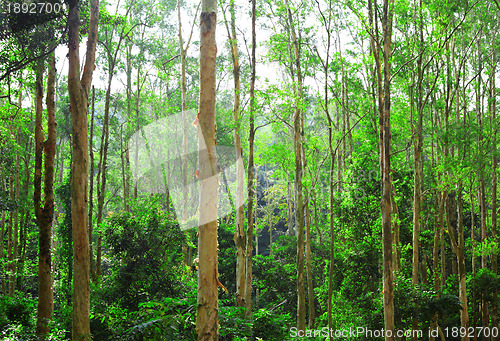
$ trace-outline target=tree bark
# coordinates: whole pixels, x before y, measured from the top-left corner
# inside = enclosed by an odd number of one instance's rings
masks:
[[[1,261],[0,270],[0,275],[2,278],[2,283],[1,292],[2,296],[7,294],[6,281],[7,276],[4,272],[5,268],[4,267],[4,247],[5,225],[5,212],[2,212],[0,219],[1,219],[0,224],[0,256],[0,263]]]
[[[89,146],[90,172],[89,197],[88,222],[89,249],[90,275],[93,281],[97,281],[93,251],[93,211],[94,207],[93,202],[94,171],[94,162],[93,141],[93,137],[95,110],[95,89],[92,85],[91,114]]]
[[[315,319],[315,306],[314,302],[315,298],[314,294],[313,277],[312,273],[311,254],[311,244],[310,221],[310,212],[307,201],[305,209],[306,229],[306,271],[307,277],[308,299],[308,311],[309,315],[308,322],[308,329],[314,329]]]
[[[419,1],[419,16],[420,22],[418,35],[420,39],[420,47],[419,56],[417,60],[417,79],[418,87],[417,112],[418,114],[416,130],[416,140],[414,140],[414,186],[413,209],[413,225],[412,248],[412,285],[417,286],[419,281],[418,275],[419,259],[419,237],[420,225],[421,205],[423,172],[422,161],[423,135],[423,91],[422,87],[423,79],[423,72],[422,63],[423,53],[422,12],[422,0]],[[418,319],[414,311],[412,326],[412,330],[418,330]],[[416,333],[411,339],[417,340]]]
[[[240,82],[240,74],[239,55],[236,32],[234,0],[230,0],[230,15],[231,13],[230,31],[228,27],[228,37],[231,48],[233,64],[234,92],[233,121],[235,125],[234,132],[234,136],[236,159],[236,178],[237,182],[236,195],[236,230],[234,236],[234,240],[236,248],[236,306],[241,307],[245,307],[245,279],[246,275],[245,270],[245,260],[246,236],[244,226],[244,212],[243,193],[244,169],[242,159],[242,149],[240,131],[240,119],[239,115],[240,107],[240,93],[241,89]]]
[[[255,192],[254,181],[254,150],[255,128],[254,124],[255,116],[255,89],[256,51],[256,32],[255,28],[256,16],[256,0],[252,0],[252,34],[251,67],[250,100],[249,131],[249,149],[248,160],[247,183],[248,196],[247,211],[246,257],[245,302],[245,313],[247,318],[251,318],[252,296],[252,264],[253,242],[254,218],[253,209]]]
[[[382,171],[382,197],[381,202],[382,224],[383,252],[383,295],[385,335],[385,341],[394,340],[394,290],[393,257],[393,243],[391,223],[391,215],[392,211],[391,202],[391,192],[392,188],[391,177],[390,154],[391,138],[390,113],[391,99],[390,101],[391,87],[391,66],[390,62],[392,53],[391,49],[393,6],[393,0],[384,0],[383,7],[382,28],[383,26],[383,58],[384,64],[383,105],[383,115],[380,119],[381,121],[382,151],[381,155]]]
[[[10,218],[10,233],[9,235],[11,243],[10,252],[11,258],[9,266],[10,270],[9,281],[9,296],[14,297],[16,289],[18,266],[18,250],[19,242],[18,238],[19,228],[19,206],[13,211],[11,211]],[[11,180],[11,199],[19,205],[20,191],[20,178],[19,174],[20,168],[20,157],[19,153],[16,153],[15,162],[15,174]],[[20,128],[14,128],[13,131],[17,144],[20,145]]]
[[[35,212],[39,227],[39,253],[38,284],[39,295],[38,306],[37,327],[36,332],[39,337],[45,338],[50,330],[49,324],[53,309],[53,299],[51,249],[52,225],[54,213],[54,193],[53,189],[54,179],[54,166],[55,160],[56,138],[55,97],[55,79],[56,75],[55,66],[55,58],[54,53],[51,53],[49,63],[49,69],[47,85],[47,99],[48,133],[47,140],[43,142],[42,113],[42,95],[43,97],[42,84],[43,68],[41,64],[37,73],[37,102],[35,134],[36,153],[35,166],[35,192],[34,196],[35,208]],[[44,206],[41,205],[41,188],[42,154],[45,154],[44,197]]]
[[[72,127],[73,131],[72,148],[73,153],[71,171],[71,203],[74,265],[73,280],[72,340],[91,340],[89,310],[90,289],[89,270],[89,247],[87,215],[88,205],[87,201],[88,189],[88,143],[87,120],[88,97],[94,68],[99,12],[99,0],[91,0],[91,7],[86,57],[84,68],[80,79],[79,43],[80,23],[78,4],[78,0],[69,1],[68,27],[69,31],[69,57],[68,90],[70,101],[70,110],[72,118]]]
[[[183,156],[182,160],[183,178],[183,195],[182,218],[185,222],[188,218],[188,191],[186,190],[188,177],[187,170],[187,131],[188,127],[187,120],[187,96],[186,73],[186,66],[187,46],[185,49],[182,34],[181,5],[180,0],[177,1],[178,15],[178,32],[180,49],[181,61],[181,99],[182,107],[183,129]]]
[[[468,329],[469,325],[468,306],[467,302],[466,283],[465,258],[464,256],[465,248],[463,226],[463,207],[461,195],[461,189],[459,189],[458,195],[453,191],[449,193],[446,203],[446,221],[450,238],[452,249],[457,258],[459,281],[459,299],[462,303],[463,307],[460,311],[461,327]],[[468,333],[462,340],[469,341]],[[456,230],[458,233],[458,242],[455,234]]]
[[[7,262],[8,260],[7,266],[9,274],[8,276],[9,280],[8,290],[8,295],[13,298],[14,294],[14,279],[13,274],[15,270],[13,267],[14,263],[13,244],[13,214],[12,210],[9,214],[8,225],[8,229],[7,234],[8,232],[7,251]],[[14,201],[14,182],[13,175],[11,175],[9,181],[10,185],[9,191],[11,200]]]
[[[200,94],[198,130],[199,150],[200,199],[198,249],[199,255],[198,288],[198,299],[196,329],[199,341],[204,340],[218,340],[218,298],[217,243],[217,219],[219,170],[216,157],[216,127],[215,123],[216,73],[215,65],[217,50],[215,39],[216,19],[216,0],[202,0],[202,8],[200,28],[201,35],[200,50]]]
[[[292,13],[287,0],[285,0],[290,28],[291,37],[290,37],[294,52],[294,59],[297,75],[298,91],[295,104],[294,125],[294,143],[295,165],[295,187],[296,213],[297,231],[297,293],[298,297],[297,312],[297,329],[300,331],[305,331],[306,327],[305,281],[304,261],[305,263],[304,250],[304,211],[302,183],[303,173],[302,148],[302,132],[301,126],[302,116],[301,107],[302,97],[302,77],[300,59],[300,53],[293,20]]]
[[[498,164],[496,147],[497,145],[497,129],[498,123],[496,119],[496,88],[495,84],[496,68],[496,47],[493,47],[492,60],[489,78],[489,91],[488,106],[491,120],[492,134],[491,132],[493,149],[492,158],[492,190],[491,194],[492,198],[491,209],[492,210],[491,217],[491,236],[494,242],[497,243],[497,168]],[[491,310],[491,320],[492,326],[498,326],[498,291],[495,291],[493,295],[493,300]],[[497,254],[493,254],[491,261],[492,271],[496,274],[498,274],[498,267]],[[498,335],[491,337],[494,341],[499,339]],[[494,34],[492,40],[493,43],[495,40],[496,34]]]

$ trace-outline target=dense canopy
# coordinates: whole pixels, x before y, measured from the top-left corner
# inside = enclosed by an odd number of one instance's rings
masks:
[[[499,145],[498,92],[499,87],[500,3],[496,0],[365,0],[252,0],[248,1],[100,0],[5,0],[0,6],[0,339],[5,340],[376,340],[499,340],[498,306],[500,290],[497,193]]]

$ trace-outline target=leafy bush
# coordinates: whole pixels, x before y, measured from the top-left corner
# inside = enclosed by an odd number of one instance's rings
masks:
[[[103,277],[101,297],[104,301],[119,303],[120,307],[136,311],[141,302],[146,302],[164,297],[181,297],[186,290],[185,282],[189,272],[184,265],[181,245],[185,245],[185,236],[171,217],[163,213],[159,207],[154,207],[154,201],[151,207],[145,207],[141,210],[133,213],[125,212],[113,214],[106,222],[101,233],[107,236],[105,245],[108,249],[106,267],[108,268]]]
[[[0,330],[2,330],[9,325],[21,326],[25,328],[30,328],[34,326],[34,321],[35,317],[34,314],[37,304],[36,300],[27,297],[21,293],[18,293],[13,297],[6,296],[0,297]]]
[[[294,323],[290,315],[291,314],[277,314],[272,311],[264,309],[260,309],[255,311],[253,315],[253,333],[254,337],[262,339],[268,341],[277,341],[286,340],[289,336],[289,329]]]

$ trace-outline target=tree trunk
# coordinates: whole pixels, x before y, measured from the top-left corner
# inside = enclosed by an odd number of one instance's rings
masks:
[[[242,160],[242,151],[240,131],[240,119],[239,115],[240,107],[240,93],[241,89],[240,82],[240,75],[239,54],[237,42],[237,37],[236,33],[234,0],[231,0],[229,9],[231,14],[230,29],[227,25],[226,19],[226,26],[228,33],[228,38],[231,48],[233,64],[234,92],[233,121],[235,125],[234,132],[234,136],[236,159],[236,178],[237,182],[236,195],[236,230],[234,236],[234,240],[236,248],[236,306],[241,307],[245,307],[245,279],[246,275],[245,270],[245,260],[246,236],[244,226],[244,209],[243,194],[244,168]]]
[[[305,281],[304,264],[305,260],[304,253],[304,212],[302,184],[303,172],[302,149],[302,131],[301,127],[302,115],[301,109],[302,93],[302,77],[300,59],[300,53],[292,14],[287,0],[285,0],[288,16],[288,20],[290,28],[291,37],[290,37],[294,52],[294,59],[297,74],[298,92],[296,96],[294,120],[294,143],[295,165],[295,191],[296,211],[295,211],[297,226],[297,294],[298,298],[297,311],[297,329],[300,331],[305,331],[306,327]]]
[[[106,185],[107,159],[107,155],[109,143],[109,117],[111,89],[115,64],[115,62],[123,35],[123,31],[115,51],[116,52],[113,57],[108,51],[108,79],[107,90],[105,96],[104,118],[103,123],[103,130],[101,138],[100,154],[97,178],[97,195],[98,199],[97,224],[98,226],[102,225],[104,205],[106,190]],[[95,275],[96,279],[99,280],[101,273],[102,236],[103,235],[99,234],[97,244],[97,249]]]
[[[400,218],[398,206],[395,200],[396,193],[394,185],[392,183],[392,175],[391,178],[391,183],[392,187],[391,194],[391,206],[392,212],[391,214],[393,218],[392,220],[393,242],[394,247],[393,254],[393,271],[395,274],[399,273],[400,269],[401,250],[400,243],[400,225],[399,220]]]
[[[334,124],[328,108],[328,78],[329,54],[331,43],[331,32],[330,28],[331,24],[331,1],[329,1],[329,10],[328,21],[324,23],[327,36],[327,52],[326,59],[323,65],[323,69],[325,74],[324,95],[324,109],[328,123],[328,146],[330,157],[329,182],[329,192],[330,220],[329,224],[330,230],[330,259],[328,273],[328,293],[327,304],[328,326],[329,330],[333,330],[333,318],[332,314],[333,306],[333,285],[335,238],[334,212],[335,202],[334,192],[335,186],[334,180],[335,158],[335,151],[333,147],[333,134]],[[333,341],[333,335],[329,334],[329,340]]]
[[[9,214],[8,226],[7,257],[7,262],[8,260],[7,266],[9,274],[8,279],[9,277],[8,294],[12,298],[14,295],[14,279],[12,275],[14,272],[13,264],[14,266],[13,245],[13,213],[12,210]],[[13,186],[14,182],[13,175],[11,175],[9,181],[10,182],[9,191],[11,200],[14,201],[14,188]]]
[[[255,116],[255,83],[256,57],[255,53],[256,47],[256,33],[255,29],[256,13],[256,0],[252,0],[252,43],[250,96],[249,134],[249,149],[248,160],[247,183],[248,196],[247,211],[246,261],[245,298],[245,313],[247,318],[251,318],[252,296],[252,264],[253,242],[254,216],[253,209],[255,192],[254,181],[254,150],[255,128],[254,124]]]
[[[196,327],[198,340],[218,340],[218,298],[217,245],[217,219],[219,171],[216,158],[215,114],[216,82],[215,78],[216,72],[215,66],[217,49],[215,40],[216,18],[216,0],[202,0],[202,8],[200,28],[201,33],[200,52],[200,94],[198,130],[199,148],[199,172],[200,184],[199,229],[198,244],[199,260],[198,283],[198,301]]]
[[[90,290],[89,269],[89,243],[87,230],[88,226],[87,222],[88,166],[88,143],[87,120],[88,97],[94,68],[99,12],[99,0],[92,0],[89,27],[89,35],[87,45],[86,60],[80,80],[79,40],[80,24],[78,1],[69,2],[68,26],[69,30],[69,59],[68,90],[70,101],[70,110],[72,118],[73,140],[72,138],[71,199],[74,269],[73,274],[73,302],[72,325],[72,340],[91,340],[90,330],[89,307]]]
[[[0,224],[0,256],[0,275],[2,279],[2,283],[1,292],[2,296],[7,294],[6,281],[7,276],[4,272],[5,268],[4,267],[4,247],[5,225],[5,212],[2,212],[0,219],[1,219]]]
[[[492,130],[491,137],[492,135],[492,146],[494,146],[492,160],[492,190],[491,197],[492,195],[491,211],[492,209],[491,218],[491,235],[493,242],[497,243],[497,157],[496,153],[497,139],[497,128],[498,123],[496,120],[496,88],[495,84],[496,68],[496,49],[494,46],[493,49],[491,68],[489,78],[489,97],[488,101]],[[491,318],[492,326],[498,326],[498,291],[495,291],[493,295],[493,300],[491,310]],[[491,261],[492,271],[496,274],[498,274],[498,269],[497,254],[493,254]],[[492,338],[494,341],[499,339],[498,335]],[[495,41],[496,34],[492,37],[492,42]]]
[[[287,230],[286,234],[289,236],[293,236],[295,235],[295,231],[293,221],[293,204],[291,196],[292,196],[291,191],[291,183],[288,179],[287,182],[287,199],[286,197],[287,203]]]
[[[485,162],[482,154],[484,149],[483,142],[483,118],[481,98],[482,94],[481,73],[482,68],[481,57],[481,35],[478,36],[477,43],[477,62],[478,60],[477,70],[478,78],[477,76],[476,99],[476,112],[478,124],[478,136],[477,140],[478,150],[479,195],[479,200],[481,219],[481,242],[484,247],[487,236],[487,210],[486,201],[485,178],[484,172]],[[483,328],[489,326],[489,320],[488,303],[486,299],[482,299],[481,305],[482,319]],[[488,268],[487,259],[488,255],[484,254],[481,259],[481,268],[484,269]],[[465,89],[463,89],[464,95],[465,97]]]
[[[94,124],[95,110],[95,89],[93,85],[92,88],[91,116],[90,128],[89,145],[90,174],[89,195],[88,223],[89,249],[90,273],[91,278],[95,282],[97,279],[96,275],[94,259],[93,250],[93,240],[92,236],[93,232],[93,201],[94,167],[93,137]]]
[[[390,153],[391,139],[390,116],[391,65],[390,62],[392,53],[391,49],[393,6],[393,0],[384,0],[382,24],[383,30],[383,58],[384,64],[383,105],[383,115],[380,119],[383,130],[380,132],[382,136],[382,147],[381,160],[383,172],[382,173],[382,197],[381,202],[382,224],[383,252],[383,297],[385,333],[385,340],[394,340],[394,277],[392,264],[393,260],[393,243],[391,223],[391,215],[392,211],[391,202],[391,193],[392,187],[391,178]]]
[[[182,107],[183,129],[183,156],[182,160],[183,178],[183,194],[182,219],[187,222],[188,217],[188,197],[187,184],[188,178],[187,169],[187,136],[188,132],[187,115],[187,96],[186,73],[186,66],[187,46],[185,49],[182,34],[181,5],[180,0],[177,1],[178,15],[178,31],[181,61],[181,99]]]
[[[18,251],[19,215],[19,209],[17,206],[14,211],[11,211],[10,220],[11,231],[10,235],[11,245],[11,254],[9,284],[9,296],[14,297],[16,289],[18,266]],[[20,157],[19,153],[16,153],[15,162],[15,173],[13,181],[11,183],[11,199],[19,204],[20,192],[20,178],[19,174],[20,168]],[[18,146],[20,144],[20,128],[18,129],[13,129]]]
[[[309,311],[308,328],[310,329],[314,329],[315,319],[315,306],[314,301],[315,299],[314,294],[313,279],[312,275],[311,254],[311,244],[310,221],[310,214],[308,202],[305,209],[306,227],[306,269],[307,277],[308,299],[308,313]]]
[[[448,196],[446,203],[446,220],[449,236],[450,234],[451,247],[457,258],[459,282],[459,299],[462,303],[463,307],[460,311],[461,327],[468,330],[469,324],[466,285],[465,259],[464,255],[465,249],[463,230],[463,206],[461,196],[461,191],[459,188],[458,201],[455,191],[452,191]],[[462,340],[468,341],[469,339],[468,334]],[[458,242],[455,234],[456,230],[458,233]]]
[[[132,62],[131,58],[132,52],[132,44],[128,43],[126,47],[126,85],[127,107],[127,127],[126,131],[129,132],[131,128],[132,110]],[[130,198],[130,183],[131,179],[130,158],[130,141],[127,142],[125,154],[126,164],[126,181],[124,189],[124,199],[127,203],[127,210],[131,210],[128,205]],[[127,132],[126,134],[127,138],[129,136]]]
[[[36,149],[35,172],[35,193],[34,197],[35,205],[35,212],[39,227],[39,251],[38,288],[39,292],[37,324],[36,334],[43,339],[49,333],[50,328],[49,324],[53,309],[53,296],[51,260],[52,234],[52,225],[54,213],[54,194],[53,190],[54,178],[54,167],[56,143],[55,92],[55,57],[53,52],[50,56],[47,86],[47,97],[48,133],[47,140],[43,142],[42,115],[42,98],[43,94],[42,87],[43,84],[42,79],[43,73],[41,64],[37,73],[37,102],[35,136]],[[41,188],[42,154],[45,154],[44,197],[44,204],[42,209],[41,200]]]

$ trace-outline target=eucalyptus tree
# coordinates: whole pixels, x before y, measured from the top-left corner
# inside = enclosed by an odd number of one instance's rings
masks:
[[[491,50],[491,57],[487,62],[489,67],[487,71],[488,73],[488,112],[490,119],[490,131],[489,135],[491,139],[492,152],[491,159],[491,171],[492,175],[491,180],[491,235],[494,242],[498,242],[497,229],[498,214],[497,209],[497,180],[498,158],[497,146],[498,124],[496,113],[497,99],[496,101],[497,91],[495,81],[497,70],[497,59],[498,59],[496,47],[497,41],[499,36],[498,31],[499,28],[498,21],[492,20],[492,31],[491,38],[488,44]],[[493,326],[498,325],[498,291],[494,291],[491,317]],[[492,271],[498,276],[498,264],[497,255],[494,254],[491,260]],[[494,337],[494,340],[498,340],[498,337]]]
[[[252,28],[252,44],[250,61],[251,63],[251,75],[249,97],[250,95],[249,132],[248,142],[249,142],[247,173],[247,188],[248,192],[247,211],[246,251],[245,262],[245,313],[246,317],[251,317],[252,297],[252,284],[253,272],[252,268],[253,246],[254,222],[254,198],[255,194],[254,179],[256,168],[254,165],[254,145],[256,128],[255,127],[255,119],[256,99],[255,92],[256,70],[256,46],[257,42],[256,35],[256,0],[252,0],[251,24]]]
[[[217,220],[219,168],[217,164],[216,149],[216,127],[215,123],[216,115],[215,107],[216,91],[216,57],[217,51],[215,37],[217,10],[216,0],[202,0],[202,9],[200,19],[200,99],[196,125],[198,133],[199,162],[200,194],[199,202],[198,255],[199,262],[198,281],[198,300],[196,320],[196,329],[199,341],[204,340],[218,340],[218,282]]]
[[[86,57],[82,74],[80,74],[80,59],[79,55],[80,35],[80,17],[79,0],[69,2],[68,26],[69,30],[68,46],[69,50],[68,89],[70,100],[70,110],[72,118],[73,137],[72,142],[73,160],[71,170],[71,200],[74,267],[73,282],[72,340],[90,340],[90,313],[89,242],[87,230],[88,226],[87,222],[88,164],[88,152],[87,113],[89,93],[94,67],[99,15],[99,0],[92,0],[91,5]]]
[[[242,161],[243,153],[241,141],[241,134],[240,103],[241,93],[240,70],[239,53],[236,29],[236,17],[234,0],[230,0],[229,7],[229,11],[231,16],[229,25],[224,10],[223,11],[230,46],[233,65],[234,93],[233,117],[234,123],[234,138],[236,162],[236,177],[237,181],[236,196],[236,230],[234,235],[234,239],[236,247],[236,305],[243,308],[245,305],[246,277],[245,254],[247,243],[244,225],[244,169]]]
[[[315,50],[321,63],[321,68],[324,74],[323,97],[320,103],[322,109],[325,113],[328,124],[328,149],[330,158],[329,177],[329,203],[330,217],[329,221],[330,239],[330,256],[328,272],[328,283],[327,306],[328,326],[329,330],[333,329],[332,303],[335,243],[334,207],[335,205],[335,183],[334,179],[335,169],[335,155],[336,151],[333,144],[335,124],[330,113],[329,102],[329,87],[330,51],[332,44],[333,34],[332,30],[333,20],[333,5],[331,0],[326,1],[326,9],[322,9],[322,5],[318,0],[317,4],[320,21],[326,35],[326,41],[324,41],[325,56],[323,59],[316,47]],[[329,340],[333,341],[333,335],[329,335]]]
[[[385,340],[394,340],[394,285],[393,262],[393,241],[391,225],[391,215],[392,211],[391,198],[392,187],[391,174],[391,127],[390,123],[391,105],[391,86],[392,26],[394,6],[394,0],[384,0],[381,22],[382,28],[382,47],[379,42],[378,8],[369,0],[368,5],[372,55],[375,59],[377,79],[378,105],[380,138],[379,137],[380,155],[380,172],[382,179],[381,199],[383,259],[383,297]]]
[[[53,308],[53,282],[51,252],[52,244],[51,239],[54,214],[54,163],[56,147],[55,89],[55,79],[56,75],[55,64],[55,56],[52,52],[49,61],[49,67],[47,85],[47,96],[48,136],[45,142],[42,125],[43,75],[43,60],[38,63],[36,74],[36,108],[35,131],[35,159],[34,192],[35,211],[40,231],[38,270],[38,287],[39,293],[38,306],[37,335],[44,338],[49,331]],[[43,155],[45,155],[44,194],[44,202],[42,207],[41,198],[42,166]]]

